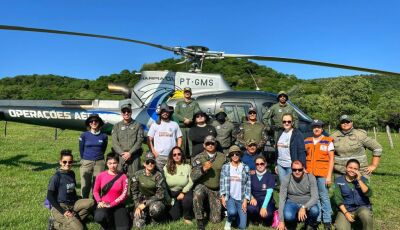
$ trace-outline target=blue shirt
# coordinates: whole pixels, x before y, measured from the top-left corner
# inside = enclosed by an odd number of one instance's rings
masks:
[[[88,160],[100,160],[104,159],[104,153],[106,150],[108,141],[108,137],[106,133],[101,133],[97,135],[94,134],[89,131],[85,131],[87,132],[82,133],[79,139],[80,154],[81,158],[81,159]]]
[[[245,150],[241,159],[242,162],[248,166],[250,170],[256,170],[255,160],[257,156],[261,155],[260,154],[256,152],[254,155],[251,155],[246,151]]]

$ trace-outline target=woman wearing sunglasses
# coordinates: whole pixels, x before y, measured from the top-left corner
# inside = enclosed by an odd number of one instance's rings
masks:
[[[275,171],[278,175],[281,183],[285,177],[291,173],[291,163],[296,160],[299,160],[306,167],[306,152],[304,142],[304,137],[302,133],[297,129],[293,127],[293,115],[290,113],[286,113],[282,115],[282,120],[283,130],[279,131],[277,142],[277,160],[276,164]]]
[[[211,125],[207,124],[209,118],[207,114],[201,111],[199,111],[194,114],[193,120],[195,124],[194,126],[190,128],[189,133],[189,138],[192,142],[192,158],[199,154],[200,153],[204,150],[203,146],[205,137],[209,136],[210,135],[216,138],[217,134],[215,127]]]
[[[247,204],[250,199],[251,182],[250,180],[249,167],[241,162],[239,158],[243,155],[239,146],[233,145],[228,149],[229,155],[228,155],[230,162],[224,164],[221,171],[220,182],[220,190],[221,202],[223,206],[227,209],[227,214],[228,214],[224,229],[225,230],[230,230],[232,222],[236,219],[237,224],[239,229],[245,229],[247,224]]]
[[[128,213],[123,202],[127,199],[128,193],[128,180],[126,175],[118,171],[119,155],[112,152],[108,154],[107,153],[106,162],[108,170],[102,172],[97,176],[93,190],[93,194],[97,203],[97,208],[94,216],[94,220],[101,225],[103,229],[120,229],[122,230],[129,229],[129,218]]]
[[[275,206],[275,202],[272,196],[273,190],[275,186],[275,179],[273,175],[265,169],[267,165],[266,159],[262,156],[257,156],[255,159],[256,174],[251,175],[251,197],[250,204],[248,207],[248,215],[251,221],[256,222],[260,222],[266,225],[271,225],[273,218],[273,214],[276,209]]]
[[[98,114],[92,114],[86,119],[85,123],[88,131],[82,133],[79,139],[79,145],[81,160],[80,174],[81,178],[81,194],[83,198],[88,198],[92,187],[92,182],[99,173],[104,170],[105,166],[104,159],[104,154],[106,150],[107,146],[108,140],[107,134],[101,132],[101,128],[104,124],[103,120],[102,120]]]
[[[190,176],[191,170],[191,166],[185,163],[185,158],[181,148],[177,146],[171,150],[169,154],[167,163],[163,169],[166,180],[172,200],[172,207],[169,211],[169,216],[170,214],[172,220],[177,220],[181,218],[183,213],[183,219],[186,224],[192,224],[191,220],[193,216],[193,195],[192,188],[193,184],[192,180]]]
[[[149,151],[144,158],[144,169],[137,171],[132,178],[131,185],[131,192],[133,201],[135,205],[134,209],[133,226],[135,228],[141,229],[145,227],[146,223],[146,220],[152,219],[152,222],[157,222],[161,220],[164,213],[165,205],[165,187],[166,187],[163,175],[158,171],[156,169],[155,162],[156,164],[154,155]]]
[[[79,201],[76,191],[76,183],[75,174],[72,170],[73,160],[73,156],[71,150],[62,150],[60,154],[60,159],[59,161],[60,167],[57,171],[51,178],[48,186],[47,199],[50,203],[52,207],[51,210],[52,217],[54,218],[54,227],[57,229],[70,229],[74,230],[79,229],[83,229],[84,227],[81,221],[85,219],[95,202],[91,199],[80,199]]]

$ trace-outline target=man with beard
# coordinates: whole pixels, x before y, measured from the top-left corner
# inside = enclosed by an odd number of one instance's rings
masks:
[[[159,118],[157,122],[152,124],[148,132],[148,145],[150,150],[156,158],[157,169],[161,172],[163,172],[163,168],[166,163],[168,159],[168,156],[173,147],[177,146],[181,147],[182,143],[182,133],[179,126],[176,122],[170,120],[174,109],[170,107],[164,103],[159,107]]]
[[[303,163],[298,160],[294,160],[291,165],[291,169],[292,173],[286,176],[282,182],[280,187],[279,200],[279,216],[280,222],[277,229],[280,230],[288,229],[287,230],[296,229],[298,221],[305,222],[306,230],[316,230],[318,225],[317,220],[319,213],[319,208],[317,204],[318,200],[318,191],[315,177],[311,174],[306,173]]]

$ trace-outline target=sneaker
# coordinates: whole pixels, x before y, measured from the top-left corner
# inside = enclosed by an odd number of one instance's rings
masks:
[[[198,230],[205,230],[205,228],[204,221],[201,219],[197,219],[197,222]]]
[[[224,230],[231,230],[231,222],[227,221],[225,223]]]

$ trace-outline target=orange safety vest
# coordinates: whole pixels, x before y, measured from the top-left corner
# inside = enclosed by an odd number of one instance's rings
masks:
[[[329,153],[328,146],[333,142],[333,138],[329,137],[323,136],[321,140],[315,145],[314,146],[313,137],[309,137],[305,139],[304,144],[305,142],[306,154],[307,172],[312,174],[315,176],[327,177],[328,173],[329,165]]]

